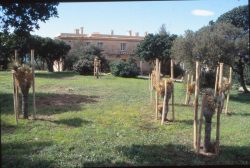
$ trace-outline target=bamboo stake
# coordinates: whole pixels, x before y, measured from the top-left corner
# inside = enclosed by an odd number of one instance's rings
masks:
[[[150,100],[152,104],[153,96],[152,98],[153,90],[153,84],[152,77],[153,77],[151,73],[150,79],[151,77],[150,86]]]
[[[214,96],[216,96],[218,88],[218,84],[219,72],[219,66],[217,66],[216,71],[216,79],[215,83]]]
[[[159,72],[158,70],[159,74],[158,73],[159,76],[159,80],[157,81],[160,81],[161,69],[161,62],[159,60]]]
[[[222,109],[221,104],[221,103],[220,101],[217,111],[217,116],[216,131],[216,140],[215,153],[218,154],[219,152],[219,145],[220,129],[220,114]],[[220,90],[219,91],[219,96],[221,96],[222,92],[221,87],[222,89],[222,84],[223,68],[223,63],[220,63],[219,78],[219,86]]]
[[[188,97],[188,89],[189,81],[190,77],[188,73],[187,79],[187,83],[186,92],[185,104],[187,105]]]
[[[158,86],[159,80],[159,61],[157,57],[156,62],[156,83]]]
[[[33,92],[33,117],[35,120],[36,116],[36,108],[35,93],[35,74],[34,59],[34,49],[32,49],[31,52],[31,60],[32,70],[33,80],[32,84]]]
[[[172,118],[174,122],[175,120],[175,116],[174,103],[174,83],[172,86],[172,106],[171,104],[172,108]]]
[[[171,78],[173,81],[174,77],[174,63],[172,59],[171,60]]]
[[[164,118],[166,114],[166,105],[167,91],[167,80],[165,80],[164,83],[165,90],[164,95],[163,105],[162,114],[162,118],[161,125],[165,124],[164,123]]]
[[[231,87],[228,91],[226,104],[225,113],[228,114],[228,106],[230,94]],[[232,87],[232,67],[230,67],[229,76],[229,82]]]
[[[194,143],[193,141],[194,145],[193,143],[195,149],[197,149],[197,126],[198,110],[198,104],[199,88],[199,70],[200,66],[199,65],[199,61],[196,61],[196,77],[195,92],[195,96],[194,109],[195,107],[194,112],[194,121],[193,125],[194,129],[194,138],[193,136]]]

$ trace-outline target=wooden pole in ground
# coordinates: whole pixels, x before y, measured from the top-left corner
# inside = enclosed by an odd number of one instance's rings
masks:
[[[175,120],[175,116],[174,103],[174,84],[173,82],[172,89],[172,118],[174,122]]]
[[[18,120],[19,116],[19,88],[16,81],[15,77],[14,77],[15,91],[16,89],[15,93],[15,97],[16,109],[16,117]],[[15,62],[18,62],[18,52],[19,51],[15,50]]]
[[[37,118],[36,117],[36,108],[35,93],[35,74],[34,59],[34,49],[32,49],[31,52],[31,62],[32,70],[33,80],[32,84],[33,94],[33,119]]]
[[[195,91],[195,95],[194,110],[194,121],[193,126],[194,130],[192,131],[194,131],[193,144],[195,149],[197,149],[197,126],[198,110],[198,104],[199,88],[199,73],[200,65],[199,61],[196,61],[196,78]]]
[[[151,91],[150,89],[151,102],[152,104],[153,96],[152,98],[153,90],[153,78],[152,80],[153,76],[151,73]]]
[[[158,75],[159,73],[159,61],[157,57],[156,62],[156,85],[158,85],[159,81]]]
[[[159,60],[159,72],[158,70],[159,74],[158,73],[159,76],[159,80],[157,81],[160,81],[161,69],[161,62]]]
[[[174,77],[174,63],[172,59],[171,60],[171,78],[173,81]]]
[[[193,79],[193,75],[191,75],[191,78],[190,82],[191,84],[195,81]]]
[[[200,151],[200,147],[201,135],[202,126],[203,122],[203,114],[205,102],[206,101],[204,96],[202,100],[202,105],[201,110],[199,123],[198,132],[197,149],[196,151],[199,155]]]
[[[232,84],[232,67],[230,67],[229,74],[229,79],[230,87],[228,91],[226,104],[225,113],[228,114],[228,106],[230,94],[230,92]]]
[[[16,96],[16,89],[15,78],[14,73],[12,73],[13,83],[13,100],[14,110],[16,122],[17,125],[18,123],[18,118],[17,111]]]
[[[188,91],[189,81],[190,77],[188,73],[187,80],[186,93],[185,103],[187,106],[188,98]]]
[[[214,96],[216,96],[218,88],[218,84],[219,72],[219,66],[217,66],[216,71],[216,78],[214,92]]]
[[[161,125],[165,124],[164,123],[164,119],[166,114],[166,105],[167,91],[167,81],[165,78],[164,85],[165,89],[164,96],[163,104],[162,113],[162,118]]]
[[[156,90],[155,93],[155,107],[156,117],[156,121],[158,118],[158,95]]]
[[[218,154],[219,152],[219,147],[220,131],[220,115],[222,108],[221,103],[220,101],[217,111],[217,116],[216,131],[216,140],[215,149],[215,153]],[[222,90],[222,84],[223,68],[223,63],[220,63],[219,78],[219,95],[221,98]]]

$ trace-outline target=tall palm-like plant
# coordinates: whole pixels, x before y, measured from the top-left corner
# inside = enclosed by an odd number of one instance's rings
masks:
[[[22,97],[22,110],[23,118],[28,119],[28,96],[29,90],[33,81],[33,77],[31,68],[27,65],[23,64],[24,65],[20,65],[16,63],[13,67],[13,71],[16,81],[17,84],[21,91]]]

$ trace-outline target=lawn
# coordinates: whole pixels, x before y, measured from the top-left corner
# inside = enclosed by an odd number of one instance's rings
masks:
[[[181,83],[175,83],[176,122],[161,126],[160,120],[156,121],[153,105],[150,101],[150,94],[148,90],[148,80],[142,79],[113,77],[109,75],[96,79],[92,76],[83,76],[70,72],[53,73],[41,72],[36,72],[36,88],[37,114],[38,120],[28,120],[20,119],[17,127],[13,110],[12,80],[10,72],[0,72],[1,133],[2,167],[63,167],[68,168],[72,167],[105,166],[137,166],[180,165],[193,165],[250,164],[250,95],[238,94],[237,90],[232,91],[229,108],[230,115],[221,114],[221,125],[220,156],[210,158],[196,155],[193,149],[193,107],[181,106],[185,98],[185,86]],[[215,139],[215,115],[213,122],[212,138]],[[32,93],[30,89],[30,114],[32,114]]]

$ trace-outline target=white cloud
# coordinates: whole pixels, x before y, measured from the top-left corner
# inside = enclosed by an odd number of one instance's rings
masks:
[[[194,15],[199,16],[213,16],[214,14],[214,12],[208,10],[196,9],[197,10],[192,10],[192,12],[190,12]]]

